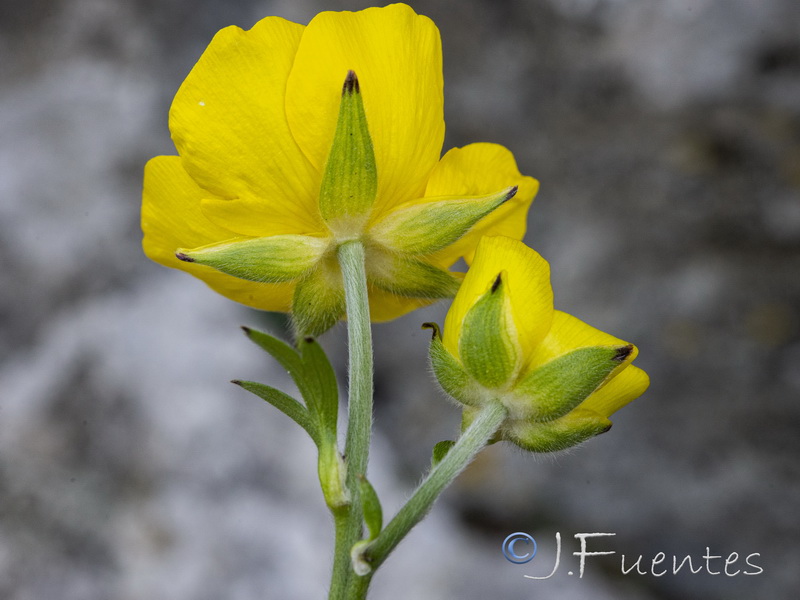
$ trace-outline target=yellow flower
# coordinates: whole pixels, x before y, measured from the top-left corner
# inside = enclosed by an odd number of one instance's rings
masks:
[[[190,272],[227,297],[260,310],[294,311],[302,333],[318,333],[343,316],[344,300],[336,247],[354,239],[364,243],[372,320],[390,320],[420,306],[455,293],[461,278],[447,270],[461,257],[471,260],[480,235],[491,233],[522,238],[527,210],[539,186],[535,179],[521,175],[510,152],[499,145],[483,143],[452,149],[440,158],[444,134],[440,35],[434,24],[402,3],[358,12],[321,12],[306,27],[275,17],[263,19],[247,32],[233,26],[219,31],[179,89],[170,110],[170,128],[179,156],[159,156],[148,162],[145,171],[142,217],[145,253],[160,264]]]
[[[508,412],[508,416],[498,436],[532,451],[555,451],[577,444],[610,428],[609,416],[643,393],[649,385],[648,374],[631,364],[638,352],[635,346],[600,331],[568,314],[554,310],[549,265],[540,255],[517,240],[497,236],[483,238],[479,243],[474,260],[446,317],[443,338],[436,330],[431,347],[431,358],[435,374],[445,391],[465,406],[464,420],[467,424],[479,408],[487,402],[501,400]]]

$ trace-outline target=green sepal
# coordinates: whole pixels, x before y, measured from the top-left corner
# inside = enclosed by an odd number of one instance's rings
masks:
[[[341,281],[341,274],[327,265],[320,265],[320,267],[310,272],[297,282],[292,303],[292,319],[295,332],[298,337],[320,335],[332,327],[345,315],[345,296]]]
[[[463,404],[471,406],[478,406],[480,399],[476,384],[460,363],[445,347],[442,341],[439,326],[434,323],[424,323],[422,327],[433,329],[433,334],[429,350],[429,355],[434,376],[445,393],[455,400]]]
[[[367,264],[367,278],[369,283],[382,290],[404,297],[436,299],[449,298],[454,297],[462,282],[459,275],[436,267],[424,261],[384,251],[376,247],[370,247]]]
[[[534,452],[553,452],[563,450],[577,445],[593,437],[609,430],[613,424],[608,418],[587,409],[576,408],[564,416],[552,421],[543,422],[517,420],[509,421],[501,431],[502,438],[510,441],[524,449]]]
[[[378,496],[371,484],[365,476],[359,475],[360,496],[363,508],[364,521],[367,527],[369,534],[367,540],[370,541],[376,538],[382,529],[383,523],[383,516],[381,504]]]
[[[349,71],[343,86],[338,119],[331,149],[327,159],[321,185],[319,200],[319,209],[324,220],[336,230],[338,220],[347,227],[348,218],[361,217],[365,220],[371,209],[377,193],[377,170],[372,142],[368,127],[357,77],[353,71]]]
[[[477,381],[488,388],[493,389],[503,388],[510,382],[516,373],[519,353],[517,345],[511,336],[510,312],[507,308],[506,285],[500,273],[491,287],[469,310],[464,318],[459,346],[459,354],[466,370]]]
[[[275,283],[292,281],[300,277],[315,265],[324,253],[328,244],[327,240],[312,236],[287,234],[264,237],[235,239],[219,244],[204,246],[192,249],[178,249],[175,256],[182,261],[208,266],[226,274],[245,280],[266,283]]]
[[[396,252],[412,255],[424,255],[432,253],[453,244],[471,229],[477,222],[514,196],[518,189],[514,186],[489,195],[477,197],[447,197],[397,208],[370,228],[370,236],[376,242]]]
[[[320,444],[320,435],[317,426],[306,407],[296,400],[287,394],[279,390],[257,382],[234,380],[233,383],[258,396],[269,403],[292,419],[306,431],[318,447]]]
[[[515,416],[531,417],[538,421],[548,421],[561,417],[576,407],[603,384],[616,369],[622,365],[633,350],[632,344],[618,347],[603,346],[580,348],[556,358],[535,369],[525,376],[514,388],[512,401],[506,403]]]
[[[445,440],[437,443],[434,447],[432,453],[432,459],[431,468],[435,467],[446,455],[455,443],[455,441]]]

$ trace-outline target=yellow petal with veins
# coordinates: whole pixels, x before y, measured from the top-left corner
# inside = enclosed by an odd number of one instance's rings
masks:
[[[321,175],[309,162],[291,135],[285,113],[285,93],[286,83],[304,27],[276,17],[260,20],[249,32],[230,26],[217,33],[177,92],[170,111],[170,131],[186,170],[197,183],[219,199],[205,202],[204,210],[208,218],[242,235],[261,236],[279,233],[312,233],[323,231],[316,204]]]
[[[141,226],[144,233],[143,247],[147,256],[160,264],[188,272],[202,280],[219,293],[231,299],[255,308],[288,312],[294,284],[266,284],[252,282],[226,275],[209,267],[179,260],[174,256],[178,247],[194,247],[234,238],[236,234],[217,225],[206,218],[200,208],[200,200],[208,193],[197,185],[184,169],[180,157],[162,156],[150,159],[145,168]]]
[[[287,86],[286,112],[293,135],[311,163],[321,172],[330,150],[337,121],[342,84],[349,70],[354,70],[358,78],[374,150],[378,176],[378,191],[372,215],[378,216],[391,207],[422,196],[428,176],[439,158],[444,136],[441,44],[438,30],[429,18],[417,15],[408,5],[396,4],[381,8],[370,8],[357,12],[322,12],[310,22],[302,36]]]

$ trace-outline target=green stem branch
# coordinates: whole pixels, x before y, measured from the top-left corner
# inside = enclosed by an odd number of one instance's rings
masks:
[[[408,501],[373,541],[365,545],[359,554],[358,560],[365,570],[370,569],[368,574],[351,579],[349,600],[364,598],[371,576],[380,565],[417,523],[423,519],[443,490],[456,478],[493,436],[507,416],[507,410],[498,400],[485,406],[444,457],[429,473]]]

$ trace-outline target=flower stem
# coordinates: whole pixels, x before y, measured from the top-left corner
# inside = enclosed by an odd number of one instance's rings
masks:
[[[338,247],[338,258],[341,268],[345,293],[348,332],[349,372],[348,426],[345,445],[345,453],[347,468],[346,484],[351,496],[351,503],[334,516],[336,534],[334,564],[329,599],[334,600],[343,599],[350,578],[355,576],[351,567],[350,550],[362,536],[363,514],[359,492],[359,475],[366,475],[372,426],[373,356],[364,248],[360,241],[348,241]]]
[[[441,493],[465,468],[496,432],[507,416],[507,410],[498,400],[486,405],[443,458],[428,474],[407,502],[373,541],[365,545],[358,558],[364,567],[371,570],[366,575],[353,577],[350,583],[348,600],[354,600],[365,598],[370,578],[375,571],[416,524],[423,519]]]

